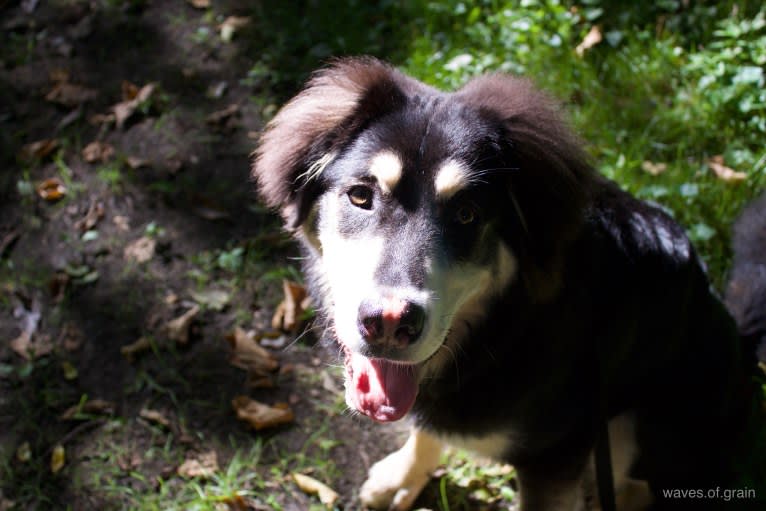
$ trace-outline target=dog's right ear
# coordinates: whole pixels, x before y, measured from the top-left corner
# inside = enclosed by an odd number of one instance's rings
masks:
[[[403,105],[406,99],[405,90],[417,84],[388,65],[374,58],[362,57],[338,60],[328,67],[315,73],[300,93],[284,106],[265,128],[256,151],[252,172],[257,182],[261,198],[271,207],[278,208],[289,228],[297,228],[306,219],[313,203],[323,190],[322,170],[338,155],[350,138],[377,116]]]

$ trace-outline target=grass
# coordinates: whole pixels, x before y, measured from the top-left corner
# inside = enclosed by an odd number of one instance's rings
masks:
[[[766,60],[766,35],[764,13],[746,2],[719,2],[706,8],[683,8],[676,2],[659,3],[656,9],[633,7],[621,12],[612,2],[593,0],[576,5],[571,2],[526,0],[519,5],[515,2],[445,2],[423,5],[411,51],[402,66],[405,71],[431,84],[448,89],[457,87],[475,75],[497,70],[527,75],[566,104],[575,130],[582,135],[598,169],[636,195],[663,205],[686,227],[720,289],[730,260],[728,229],[739,211],[766,183],[766,150],[761,143],[766,132],[766,97],[762,67]],[[729,183],[715,177],[707,162],[715,155],[722,155],[727,165],[748,175],[743,183]],[[605,40],[579,57],[574,50],[590,29],[598,23]],[[644,162],[663,163],[667,171],[656,177],[641,169]],[[687,30],[687,17],[696,18],[696,30]]]
[[[332,0],[251,7],[252,24],[238,33],[233,43],[254,61],[239,79],[250,88],[254,105],[268,114],[295,92],[310,72],[333,55],[372,54],[391,61],[404,71],[440,88],[452,89],[483,72],[502,71],[526,75],[561,100],[599,170],[637,196],[660,204],[686,226],[720,290],[730,263],[729,228],[740,209],[766,186],[766,77],[766,15],[757,1],[682,2],[673,0],[628,3],[615,0],[470,0],[369,2]],[[148,437],[141,443],[147,464],[175,466],[183,460],[183,448],[169,442],[169,433],[136,425],[129,409],[100,428],[92,453],[80,459],[89,469],[77,472],[69,464],[57,477],[50,474],[47,452],[69,429],[54,418],[82,394],[74,383],[64,381],[58,357],[17,365],[0,364],[19,418],[12,433],[31,443],[33,460],[23,465],[3,454],[0,479],[8,481],[18,508],[61,506],[52,500],[70,484],[99,496],[108,509],[219,509],[249,497],[278,510],[295,490],[287,478],[292,471],[308,471],[328,484],[338,479],[343,468],[332,461],[333,449],[342,441],[327,420],[345,413],[343,399],[314,403],[313,414],[299,425],[311,431],[297,448],[287,449],[278,434],[251,442],[251,432],[205,439],[229,452],[218,471],[208,479],[183,479],[172,474],[152,479],[144,475],[158,470],[119,469],[119,461],[135,447],[135,430]],[[186,256],[192,269],[186,283],[199,289],[214,285],[248,290],[258,302],[269,303],[284,278],[301,281],[296,262],[273,263],[287,251],[286,237],[274,238],[275,222],[258,237]],[[183,424],[188,413],[225,418],[230,412],[227,399],[205,397],[202,385],[212,387],[217,374],[196,373],[194,382],[182,371],[179,353],[172,347],[147,353],[124,381],[124,395],[173,411]],[[513,472],[501,466],[472,462],[464,452],[453,452],[443,459],[446,468],[430,488],[432,505],[441,510],[475,509],[490,503],[506,508],[515,497],[512,487]],[[11,265],[4,260],[0,280],[35,289],[45,289],[50,272],[30,264]],[[118,162],[93,169],[99,185],[114,193],[124,193],[134,179]],[[50,169],[71,191],[58,208],[62,209],[86,191],[58,152]],[[5,65],[29,61],[36,43],[32,33],[12,34]],[[165,196],[197,184],[183,173],[146,182],[146,189]],[[33,216],[35,177],[28,171],[6,186],[18,185],[23,207]],[[726,182],[714,176],[709,161],[719,154],[730,168],[747,174],[743,182]],[[167,98],[159,98],[154,133],[163,136],[175,119]],[[190,14],[176,14],[169,22],[175,25],[211,26],[218,5],[205,12],[203,24]],[[574,49],[596,24],[604,40],[579,56]],[[213,28],[210,33],[190,32],[200,45],[213,48],[220,42]],[[141,303],[142,291],[137,287],[126,290],[125,303]],[[145,235],[162,239],[164,227],[154,222],[146,226]],[[647,162],[666,165],[657,177],[643,170]],[[239,322],[253,317],[246,303],[235,311]],[[319,388],[322,381],[300,381],[301,389]],[[121,321],[136,314],[122,309],[114,314]]]
[[[484,508],[492,504],[497,505],[504,503],[509,504],[514,501],[516,494],[514,487],[515,472],[511,466],[491,462],[484,460],[476,461],[467,451],[450,449],[442,457],[442,463],[446,469],[437,472],[438,480],[438,496],[436,500],[439,511],[454,511],[466,509]]]

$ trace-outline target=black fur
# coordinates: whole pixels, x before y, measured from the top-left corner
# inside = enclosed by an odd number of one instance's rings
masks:
[[[726,302],[740,327],[741,334],[756,348],[760,360],[766,363],[766,193],[763,196],[747,208],[735,226],[733,240],[735,256],[731,278],[727,289]]]
[[[735,246],[738,255],[727,300],[752,347],[741,341],[735,322],[713,292],[698,257],[681,227],[661,210],[632,198],[592,169],[552,103],[525,81],[498,74],[476,79],[452,95],[435,91],[372,59],[342,61],[319,74],[291,104],[292,111],[272,121],[260,146],[254,172],[266,202],[279,208],[293,228],[309,217],[317,197],[350,176],[364,174],[364,160],[381,149],[394,148],[403,157],[404,175],[391,197],[376,196],[375,214],[351,210],[340,225],[347,237],[373,231],[389,239],[386,262],[378,268],[380,280],[391,285],[424,285],[423,259],[433,253],[452,264],[487,260],[486,248],[500,242],[508,245],[518,261],[517,277],[488,308],[486,320],[469,325],[471,336],[460,343],[459,358],[436,377],[423,381],[411,415],[422,428],[440,433],[478,434],[511,429],[519,440],[502,457],[530,474],[543,474],[552,481],[575,477],[586,463],[600,418],[634,412],[641,455],[633,475],[648,480],[656,495],[658,509],[699,508],[700,502],[662,501],[662,489],[734,487],[761,484],[759,497],[766,498],[761,461],[764,454],[753,450],[763,430],[760,414],[761,393],[755,382],[754,344],[766,344],[766,197],[750,208],[738,225]],[[433,198],[433,172],[446,156],[469,163],[477,183],[443,205]],[[477,205],[482,230],[455,223],[455,209],[468,202]],[[313,181],[300,177],[327,151],[337,151],[338,157]],[[338,87],[350,95],[340,105],[320,88]],[[306,271],[316,273],[317,256],[307,248]],[[335,109],[336,116],[316,120],[307,114]]]

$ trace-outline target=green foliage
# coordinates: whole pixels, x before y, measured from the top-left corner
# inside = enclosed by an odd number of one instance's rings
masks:
[[[542,75],[544,70],[556,72],[548,63],[558,61],[572,49],[565,44],[579,33],[577,22],[579,18],[558,1],[543,2],[534,0],[520,2],[436,2],[424,4],[419,29],[406,63],[407,71],[439,87],[456,88],[472,76],[497,70],[533,76]]]
[[[684,85],[677,93],[677,100],[673,113],[692,128],[709,132],[713,142],[736,141],[735,149],[739,153],[731,155],[741,163],[753,163],[754,152],[763,151],[763,141],[766,134],[766,95],[764,73],[766,61],[766,19],[763,10],[754,17],[747,19],[728,18],[720,21],[708,46],[700,51],[688,54],[688,59],[681,71]]]
[[[369,2],[361,0],[328,0],[320,2],[311,1],[256,3],[252,11],[253,25],[244,31],[240,40],[249,46],[248,53],[257,57],[243,82],[257,90],[275,92],[284,99],[291,95],[308,74],[332,57],[353,54],[369,54],[383,56],[396,60],[407,40],[402,38],[401,29],[409,26],[408,10],[401,5],[407,2],[388,0]]]
[[[438,502],[440,511],[482,509],[489,508],[496,509],[503,509],[517,501],[512,482],[515,477],[515,472],[511,466],[485,461],[476,463],[470,454],[461,450],[448,450],[442,461],[445,467],[444,471],[439,474],[438,495]]]
[[[406,72],[441,88],[452,89],[485,72],[502,71],[528,76],[564,103],[576,131],[582,135],[599,170],[639,197],[657,202],[688,228],[717,285],[722,285],[729,260],[729,229],[738,211],[766,184],[766,152],[762,144],[766,128],[766,97],[763,67],[766,62],[766,36],[764,12],[758,4],[747,2],[719,2],[685,6],[677,1],[623,3],[610,0],[590,0],[454,1],[418,3],[412,10],[412,42],[403,66]],[[715,177],[707,163],[713,155],[722,155],[727,166],[748,174],[745,183],[727,183]],[[579,55],[575,50],[595,24],[600,25],[603,41]],[[662,163],[667,170],[657,177],[642,170],[643,162]]]
[[[112,162],[101,166],[97,169],[97,176],[109,189],[115,193],[120,193],[123,182],[123,175],[120,164],[116,162]]]
[[[245,251],[244,247],[236,247],[229,251],[223,251],[218,254],[217,261],[218,267],[225,271],[233,273],[237,272],[242,268],[243,262],[243,255]]]

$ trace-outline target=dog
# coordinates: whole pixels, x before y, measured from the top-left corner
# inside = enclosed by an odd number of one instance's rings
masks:
[[[331,342],[344,359],[346,401],[351,409],[382,423],[409,417],[413,431],[403,447],[374,465],[360,491],[361,504],[376,509],[409,509],[436,467],[444,444],[458,445],[515,465],[522,511],[583,509],[599,502],[595,495],[594,452],[601,427],[608,428],[614,489],[622,509],[678,509],[720,505],[721,499],[695,500],[690,491],[712,491],[763,482],[751,447],[761,428],[755,349],[740,337],[736,323],[711,288],[703,266],[682,227],[658,207],[637,200],[595,171],[553,101],[526,80],[498,73],[475,78],[451,94],[434,89],[371,57],[341,59],[316,73],[267,125],[254,155],[253,174],[263,201],[278,211],[302,248],[304,272]],[[760,269],[749,270],[731,292],[742,316],[754,318],[746,335],[757,336],[766,326],[763,313],[746,313],[765,304],[766,203],[756,204],[748,229],[761,229],[761,237],[743,240],[741,250],[759,254]]]

